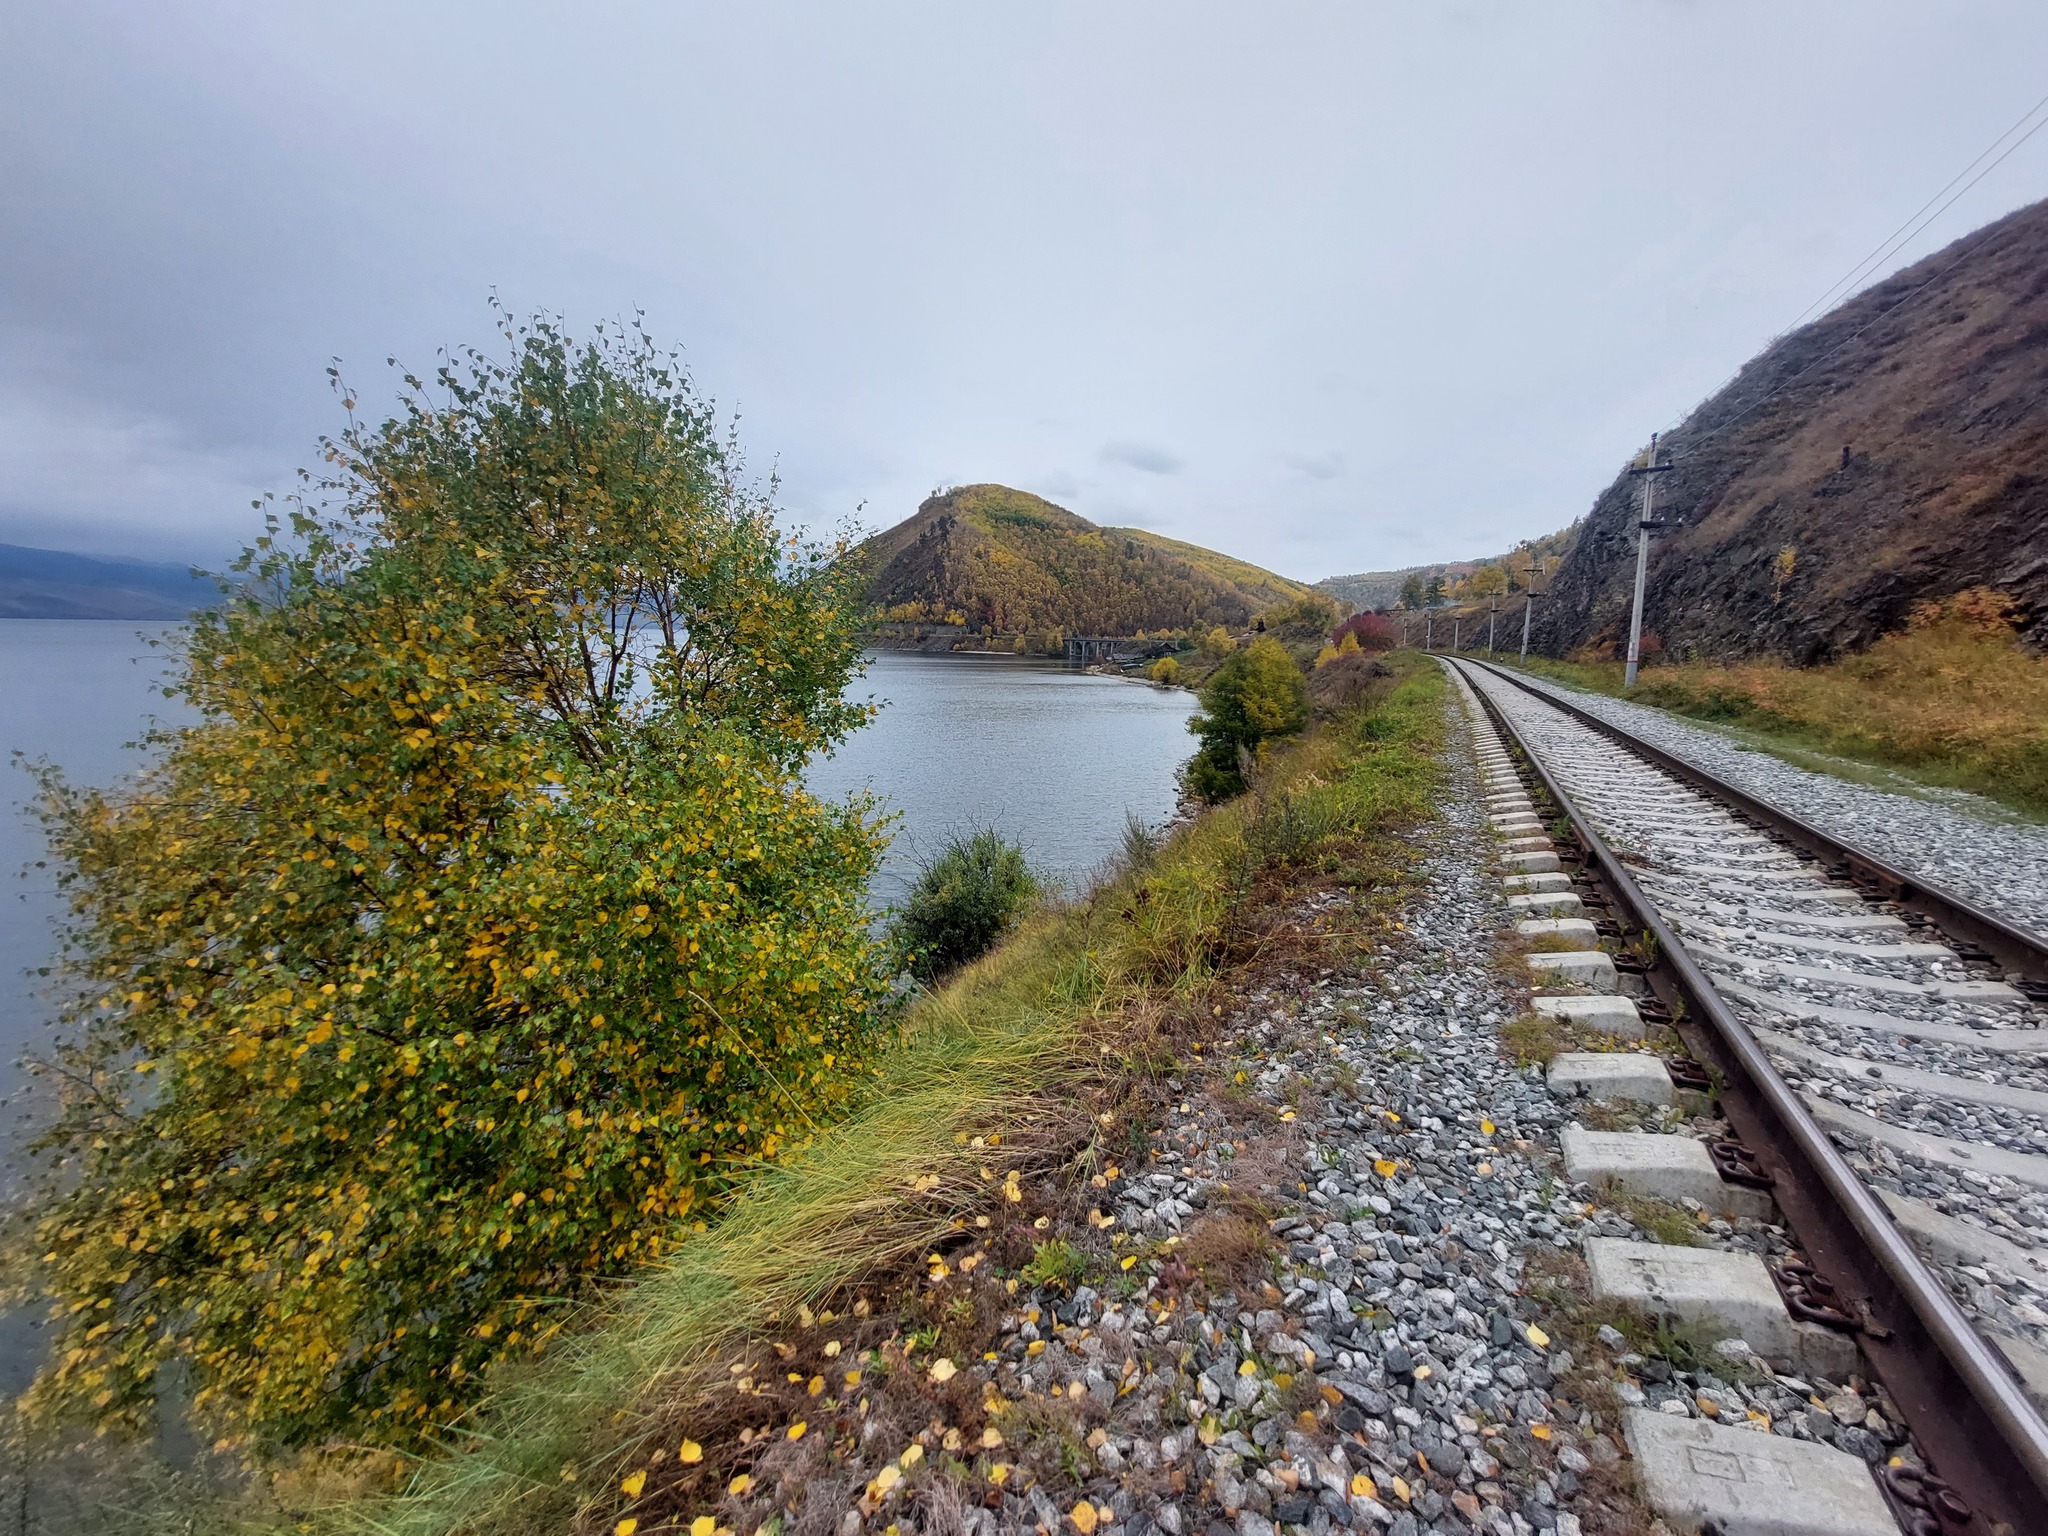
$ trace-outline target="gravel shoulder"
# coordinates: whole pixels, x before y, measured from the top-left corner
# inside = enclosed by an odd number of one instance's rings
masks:
[[[1898,866],[1944,886],[2037,933],[2048,934],[2048,826],[2014,821],[2009,813],[1962,791],[1930,790],[1913,794],[1891,792],[1796,766],[1764,752],[1746,749],[1725,735],[1657,709],[1518,673],[1518,677],[1540,692],[1562,698],[1747,791],[1781,804],[1796,806],[1804,819]]]

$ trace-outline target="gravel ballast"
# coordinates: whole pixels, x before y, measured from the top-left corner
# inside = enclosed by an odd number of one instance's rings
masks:
[[[1893,792],[1800,767],[1762,751],[1745,748],[1726,735],[1655,708],[1572,688],[1527,674],[1517,674],[1530,687],[1567,701],[1746,791],[1791,808],[1812,824],[1901,868],[1947,888],[2037,934],[2048,935],[2048,826],[2022,822],[1991,802],[1963,791],[1928,789],[1912,793]]]

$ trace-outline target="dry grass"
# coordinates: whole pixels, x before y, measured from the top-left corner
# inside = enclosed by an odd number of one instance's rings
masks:
[[[1906,630],[1883,637],[1866,652],[1826,666],[1802,669],[1767,660],[1726,666],[1692,663],[1645,668],[1631,699],[1693,717],[1739,726],[1780,742],[1909,772],[1930,782],[1970,789],[2032,814],[2048,814],[2048,656],[2021,645],[2010,605],[2001,595],[1981,588],[1918,609]],[[1616,662],[1544,663],[1540,670],[1593,690],[1620,695],[1622,667]]]

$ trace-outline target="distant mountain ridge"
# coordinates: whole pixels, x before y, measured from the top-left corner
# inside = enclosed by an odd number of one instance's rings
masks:
[[[1503,555],[1414,566],[1390,571],[1377,571],[1325,578],[1315,583],[1316,589],[1359,610],[1386,609],[1397,604],[1409,577],[1420,577],[1425,586],[1434,578],[1441,578],[1447,587],[1484,565],[1512,563],[1531,555],[1547,559],[1560,555],[1570,548],[1579,525],[1573,525],[1525,542]]]
[[[165,563],[103,558],[0,543],[0,618],[152,620],[182,618],[219,600],[220,590],[211,579],[194,575],[189,568]]]
[[[913,516],[867,541],[859,551],[870,573],[870,596],[887,623],[960,624],[1005,635],[1052,631],[1112,636],[1214,627],[1245,628],[1261,611],[1310,593],[1309,587],[1245,562],[1140,529],[1100,526],[1030,493],[992,483],[958,487],[927,499]]]

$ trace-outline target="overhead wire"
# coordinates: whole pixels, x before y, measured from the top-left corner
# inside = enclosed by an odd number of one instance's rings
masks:
[[[1890,237],[1806,309],[1788,327],[1771,338],[1765,352],[1798,329],[1807,316],[1860,279],[1859,275],[1927,227],[2048,124],[2048,116],[2042,116],[2015,139],[2013,134],[2048,107],[2046,95],[1974,159]],[[1844,349],[1882,319],[1894,317],[1969,255],[1972,247],[1961,252],[1896,303],[1872,317],[1817,358],[1780,381],[1744,409],[1686,444],[1679,458],[1692,456],[1703,444],[1744,419]],[[1740,368],[1705,396],[1710,400],[1741,375]],[[2013,140],[1987,164],[1983,161],[2009,139]],[[1683,424],[1684,416],[1666,427],[1664,435]],[[1983,168],[1971,176],[1970,171],[1981,164]]]
[[[1894,252],[1947,208],[1946,204],[1929,216],[1929,210],[2013,134],[2017,132],[2048,105],[2048,94],[2044,96],[1929,199],[1891,235],[1782,329],[1773,340],[1794,331],[1809,317],[1829,304],[1837,295],[1851,292],[1875,265]]]

